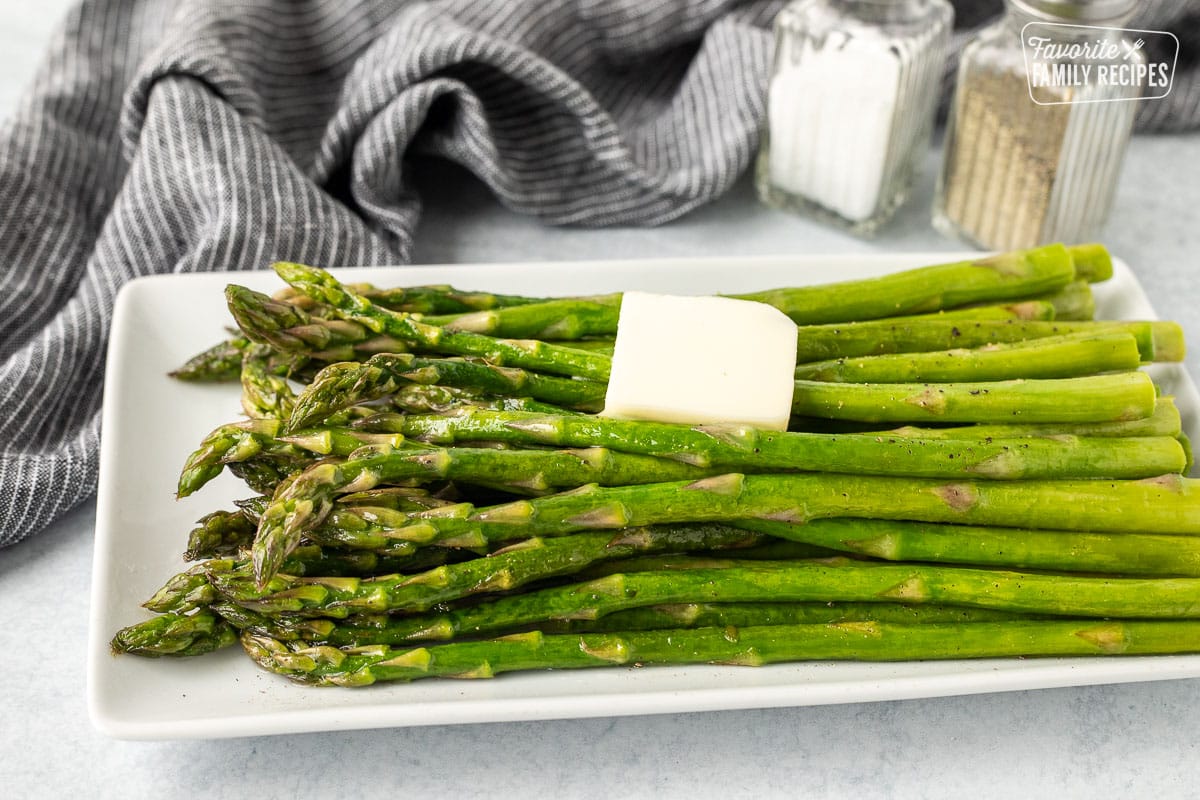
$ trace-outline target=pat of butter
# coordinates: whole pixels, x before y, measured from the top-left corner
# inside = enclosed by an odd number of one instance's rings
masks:
[[[782,312],[763,303],[709,296],[678,296],[626,291],[623,296],[603,416],[693,424],[736,423],[765,429],[786,430],[790,418],[797,347],[797,325]]]

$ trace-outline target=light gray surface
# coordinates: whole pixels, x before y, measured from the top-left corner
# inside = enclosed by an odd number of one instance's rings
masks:
[[[0,688],[0,783],[7,798],[63,796],[261,798],[289,796],[428,797],[798,796],[803,797],[1182,797],[1195,795],[1200,680],[858,705],[668,716],[372,731],[206,742],[133,743],[110,740],[90,728],[84,701],[84,666],[94,507],[90,502],[50,529],[0,554],[0,647],[9,665]],[[425,262],[585,259],[628,256],[952,250],[961,246],[938,238],[926,221],[932,165],[915,200],[879,240],[867,243],[757,206],[745,181],[730,197],[675,224],[653,230],[549,230],[505,212],[469,180],[430,180],[430,207],[418,241],[418,260]],[[1133,266],[1162,315],[1180,320],[1192,334],[1191,374],[1200,376],[1200,300],[1192,251],[1200,244],[1200,136],[1136,139],[1128,159],[1114,218],[1102,239]],[[8,114],[63,0],[8,0],[0,37],[0,114]]]

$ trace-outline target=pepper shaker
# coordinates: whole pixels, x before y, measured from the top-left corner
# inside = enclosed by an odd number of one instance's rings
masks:
[[[964,49],[945,139],[944,158],[933,210],[933,224],[940,232],[982,248],[1002,250],[1025,248],[1056,241],[1077,242],[1092,239],[1110,212],[1141,89],[1136,85],[1112,85],[1082,80],[1097,73],[1080,71],[1080,53],[1087,53],[1090,66],[1121,67],[1146,60],[1136,46],[1122,47],[1123,31],[1115,28],[1134,11],[1135,0],[1007,0],[1005,16],[976,36]],[[1026,40],[1039,48],[1022,47],[1022,38],[1040,31],[1046,35]],[[1110,54],[1095,60],[1096,53]]]

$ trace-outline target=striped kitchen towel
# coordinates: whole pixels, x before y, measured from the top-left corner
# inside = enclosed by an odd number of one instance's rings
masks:
[[[415,160],[437,157],[459,163],[483,181],[504,205],[556,225],[661,224],[719,196],[744,172],[755,152],[772,45],[769,27],[781,0],[87,0],[68,16],[15,115],[0,126],[0,545],[18,542],[91,494],[96,483],[103,358],[115,294],[129,279],[151,273],[257,269],[280,257],[324,265],[402,263],[408,259],[421,206],[410,173]],[[1196,63],[1198,1],[1158,0],[1141,4],[1145,25],[1192,35],[1183,45]],[[1142,122],[1162,129],[1195,126],[1200,119],[1196,80],[1181,73],[1174,98]],[[960,16],[973,24],[998,11],[999,1],[959,3]]]

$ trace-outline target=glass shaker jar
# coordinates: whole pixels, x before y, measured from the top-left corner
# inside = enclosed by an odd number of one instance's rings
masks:
[[[1134,68],[1146,62],[1139,43],[1129,43],[1117,26],[1134,11],[1135,0],[1006,0],[1006,13],[998,22],[982,31],[963,51],[945,141],[944,158],[933,209],[933,225],[941,232],[985,249],[1010,250],[1058,241],[1077,242],[1092,239],[1110,212],[1141,89],[1137,82],[1118,78],[1139,74]]]
[[[768,93],[767,123],[755,173],[759,197],[769,206],[812,213],[867,236],[888,220],[909,194],[918,159],[925,155],[949,43],[954,10],[946,0],[798,0],[785,7],[776,18],[776,52]]]

